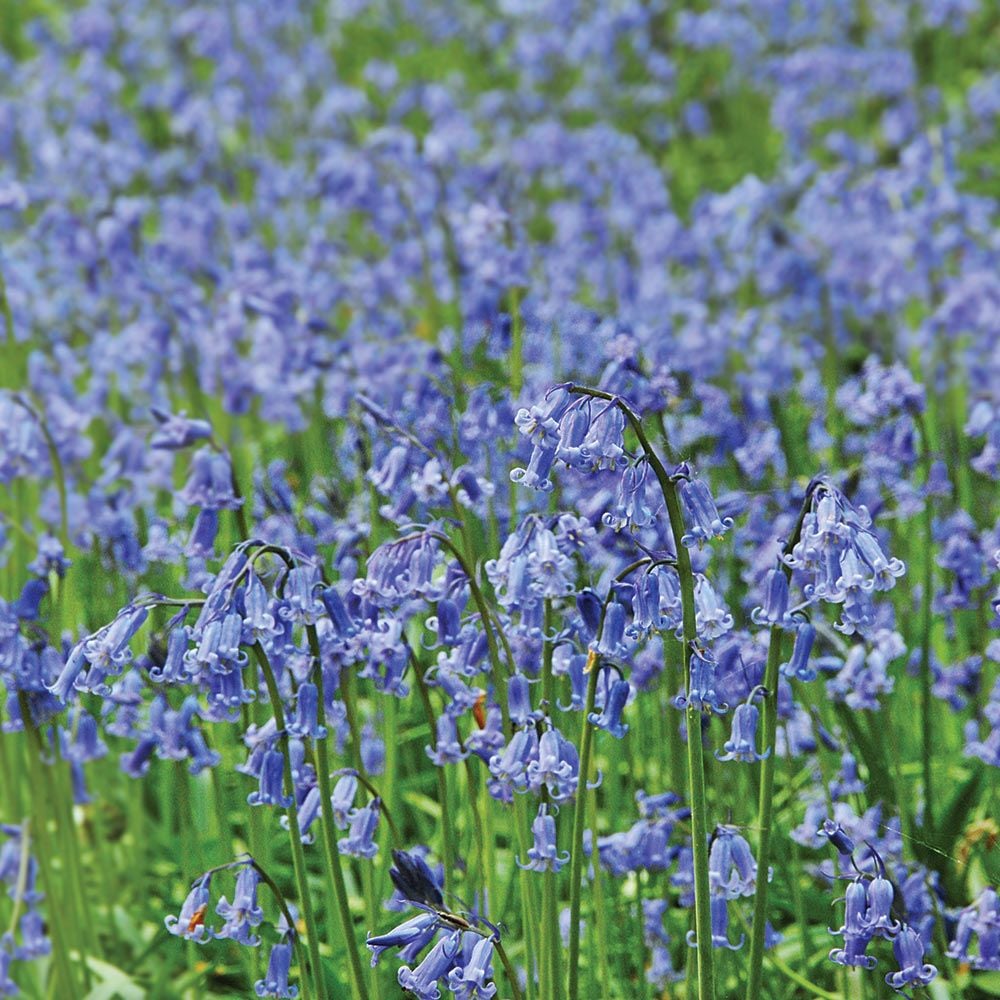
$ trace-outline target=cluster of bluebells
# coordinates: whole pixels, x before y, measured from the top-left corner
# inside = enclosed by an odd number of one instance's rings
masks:
[[[256,948],[262,943],[258,931],[264,920],[264,911],[258,901],[258,892],[261,881],[260,869],[251,858],[203,874],[194,882],[177,915],[170,915],[165,918],[165,926],[170,934],[198,944],[220,939],[231,940],[245,947]],[[255,996],[280,1000],[294,1000],[298,995],[298,987],[288,983],[296,931],[288,919],[295,920],[294,912],[282,902],[282,911],[274,926],[279,939],[271,945],[266,974],[254,984]],[[218,879],[220,872],[236,870],[236,876],[232,900],[223,894],[215,905],[214,914],[222,919],[222,924],[214,928],[209,925],[213,878]]]
[[[909,914],[905,908],[901,916],[897,908],[897,897],[906,907],[907,895],[899,891],[887,874],[886,867],[877,851],[867,844],[873,871],[867,872],[853,862],[854,843],[837,821],[826,819],[821,830],[842,857],[849,859],[855,870],[855,876],[848,881],[844,898],[845,908],[844,924],[833,933],[843,938],[842,946],[831,950],[828,958],[839,965],[870,970],[876,967],[878,959],[866,953],[869,946],[877,937],[891,941],[898,970],[885,975],[885,982],[896,991],[929,985],[937,976],[937,968],[924,960],[932,924],[919,928],[908,923]]]
[[[430,868],[420,852],[393,851],[394,865],[389,872],[396,891],[387,908],[399,910],[416,909],[417,913],[385,933],[368,937],[367,945],[372,954],[371,965],[375,968],[385,951],[395,948],[402,963],[397,976],[400,987],[412,993],[420,1000],[437,1000],[441,995],[440,985],[444,985],[457,1000],[489,1000],[497,994],[497,987],[493,980],[493,956],[500,939],[499,930],[480,914],[463,915],[451,912],[445,903],[442,881]],[[419,956],[429,946],[426,954],[418,961]]]

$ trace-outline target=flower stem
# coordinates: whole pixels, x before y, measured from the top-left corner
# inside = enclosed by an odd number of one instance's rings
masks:
[[[318,930],[309,889],[307,874],[299,827],[294,781],[291,769],[288,732],[286,728],[282,701],[273,670],[263,647],[257,642],[252,648],[264,678],[281,743],[284,763],[284,778],[291,800],[287,810],[289,825],[289,834],[294,872],[300,899],[300,906],[306,927],[308,948],[314,992],[318,1000],[326,1000],[325,981],[320,959]],[[307,979],[306,970],[303,970],[303,980]]]
[[[330,908],[337,912],[346,949],[353,996],[357,1000],[367,1000],[367,991],[351,915],[341,859],[337,842],[336,830],[331,801],[330,770],[326,739],[316,739],[315,744],[318,783],[320,788],[324,854],[328,880],[327,893],[332,886],[334,897]],[[318,696],[317,722],[320,727],[326,727],[326,711],[320,646],[315,626],[309,625],[307,629],[308,640],[315,663],[313,672]]]
[[[768,870],[773,811],[773,788],[776,756],[775,749],[778,709],[778,687],[783,629],[775,624],[770,630],[768,653],[763,684],[765,689],[762,708],[762,752],[768,755],[761,763],[761,774],[758,805],[758,823],[757,879],[754,901],[746,996],[748,1000],[756,1000],[760,996],[767,912]],[[790,553],[798,541],[803,523],[810,504],[814,483],[806,491],[794,529],[782,550],[785,555]],[[791,580],[791,569],[782,559],[782,570],[787,579]]]
[[[923,567],[920,626],[920,656],[919,675],[921,706],[921,753],[923,788],[923,825],[930,840],[934,840],[932,768],[932,691],[931,640],[934,584],[933,573],[933,513],[932,500],[929,495],[924,498],[922,517],[922,545]],[[914,419],[919,432],[921,447],[920,460],[923,468],[925,490],[929,484],[931,462],[930,447],[926,427],[919,415]]]
[[[701,711],[689,704],[686,710],[689,805],[691,813],[695,906],[695,933],[698,944],[697,959],[698,994],[700,1000],[715,1000],[713,948],[708,943],[712,940],[708,868],[708,829],[704,759],[701,735]],[[689,685],[691,647],[697,638],[694,597],[694,577],[688,550],[682,541],[684,526],[677,486],[653,448],[640,419],[620,397],[590,388],[571,386],[569,392],[589,395],[615,403],[625,416],[653,470],[665,502],[676,553],[677,569],[681,590],[683,651],[682,658],[685,685]]]

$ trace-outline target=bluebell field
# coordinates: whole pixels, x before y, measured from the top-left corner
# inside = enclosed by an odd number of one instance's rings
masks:
[[[266,997],[311,1000],[755,1000],[1000,997],[1000,6],[990,0],[312,0],[0,0],[0,881],[0,995],[52,1000]]]

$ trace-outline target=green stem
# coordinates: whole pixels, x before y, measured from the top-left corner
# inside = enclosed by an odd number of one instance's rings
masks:
[[[933,567],[933,510],[931,496],[924,498],[922,517],[922,549],[923,567],[920,626],[920,661],[919,676],[921,703],[921,753],[924,800],[923,824],[929,835],[928,839],[934,840],[932,766],[933,743],[932,726],[932,679],[931,656],[932,606],[934,588]],[[915,422],[919,432],[921,444],[921,463],[923,468],[925,488],[929,482],[931,459],[927,430],[923,420],[917,415]]]
[[[352,991],[355,1000],[367,1000],[367,990],[348,900],[342,862],[337,842],[336,829],[331,800],[330,769],[326,739],[317,739],[315,743],[318,782],[320,788],[323,831],[324,858],[328,877],[327,894],[333,889],[333,900],[327,903],[331,910],[337,912],[347,952]],[[325,728],[326,718],[324,686],[320,646],[315,626],[309,625],[307,629],[308,640],[315,663],[313,674],[317,690],[318,711],[317,716],[318,725]]]
[[[571,1000],[577,1000],[579,987],[579,961],[581,890],[583,863],[583,839],[585,820],[585,801],[593,744],[593,728],[589,722],[589,714],[594,711],[599,670],[596,665],[596,658],[592,653],[589,662],[590,671],[582,722],[579,774],[574,811],[571,852],[569,941],[567,997]]]
[[[769,755],[762,761],[758,805],[758,824],[757,879],[754,901],[746,996],[748,1000],[759,1000],[761,985],[767,912],[769,854],[773,815],[773,790],[776,754],[775,746],[778,712],[778,686],[783,630],[775,624],[770,630],[768,654],[763,683],[765,688],[762,709],[762,752]],[[783,549],[785,555],[790,553],[798,541],[811,501],[812,489],[807,489],[795,526]],[[791,568],[782,560],[781,568],[787,579],[791,580]]]
[[[689,804],[691,811],[695,906],[695,935],[700,946],[697,950],[698,989],[700,1000],[714,1000],[715,992],[714,963],[712,948],[706,944],[712,940],[708,866],[708,828],[705,780],[704,754],[701,736],[701,711],[690,703],[686,709]],[[688,550],[683,543],[684,527],[678,488],[650,443],[640,419],[621,398],[605,392],[572,385],[569,391],[604,399],[617,405],[630,425],[656,477],[665,502],[676,553],[676,567],[680,584],[682,608],[682,663],[686,688],[690,682],[690,660],[693,644],[697,638],[694,597],[694,577]],[[664,445],[670,454],[669,442]],[[576,1000],[572,993],[569,1000]]]
[[[300,906],[306,927],[308,948],[315,995],[321,1000],[326,998],[325,982],[320,959],[318,930],[312,903],[300,833],[294,783],[289,752],[289,738],[285,722],[283,704],[272,667],[262,646],[258,642],[252,648],[265,681],[281,744],[284,763],[284,779],[291,801],[287,809],[289,824],[289,836],[295,877],[300,899]],[[303,969],[302,979],[307,980],[307,970]]]
[[[70,959],[70,945],[64,921],[65,911],[62,907],[51,865],[53,853],[47,817],[42,808],[46,795],[33,795],[34,813],[33,831],[38,845],[36,856],[48,904],[47,914],[52,930],[52,950],[58,975],[63,982],[66,996],[85,995],[74,973]],[[28,768],[32,787],[39,789],[45,787],[42,759],[43,748],[39,732],[33,722],[27,697],[23,692],[18,695],[25,728],[29,735],[29,744],[27,748]]]
[[[445,884],[453,877],[455,869],[454,847],[455,841],[452,818],[448,809],[447,786],[447,778],[443,767],[435,767],[441,811],[442,850],[441,855],[445,870]],[[426,717],[429,733],[429,738],[432,744],[436,741],[436,718],[426,681],[424,667],[410,648],[410,661],[413,668],[418,693]]]

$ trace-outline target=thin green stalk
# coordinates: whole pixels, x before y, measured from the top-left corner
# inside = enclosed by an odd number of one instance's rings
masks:
[[[543,897],[545,950],[548,970],[548,996],[555,1000],[560,1000],[562,983],[561,962],[561,947],[557,906],[556,872],[550,869],[543,872]],[[553,660],[554,649],[552,639],[554,620],[552,600],[547,597],[544,602],[542,664],[542,680],[543,696],[550,714],[555,711]]]
[[[600,994],[603,1000],[608,1000],[611,996],[611,987],[612,979],[609,966],[610,953],[604,880],[595,850],[593,869],[594,874],[593,882],[594,905],[592,910],[598,944],[597,949],[600,985]],[[597,844],[598,832],[598,817],[596,796],[590,796],[588,805],[589,817],[592,832],[593,844]]]
[[[295,786],[291,768],[288,733],[286,729],[282,700],[271,664],[262,646],[258,642],[252,648],[264,678],[281,743],[284,762],[284,779],[291,800],[287,810],[289,825],[289,836],[295,877],[300,899],[301,912],[306,926],[307,940],[314,991],[319,1000],[326,1000],[325,984],[320,957],[318,929],[309,888],[305,861],[299,829],[298,812],[295,796]],[[302,969],[302,977],[304,981],[308,978],[307,969]]]
[[[527,978],[529,995],[534,994],[535,964],[537,959],[539,976],[538,985],[542,1000],[549,1000],[545,996],[546,983],[542,974],[546,961],[545,952],[538,941],[537,908],[532,873],[519,867],[518,872],[520,887],[521,910],[526,956]],[[515,794],[513,804],[515,833],[520,857],[526,857],[530,845],[528,839],[528,822],[525,804],[522,797]]]
[[[773,790],[776,754],[775,746],[778,712],[778,686],[783,630],[775,624],[770,630],[768,654],[763,683],[765,689],[762,708],[762,752],[769,754],[761,763],[758,818],[757,880],[754,901],[746,996],[748,1000],[759,1000],[761,985],[767,913],[768,872],[773,813]],[[803,523],[811,502],[812,490],[806,492],[794,529],[782,550],[787,556],[798,541]],[[782,560],[781,568],[787,579],[791,580],[791,568]]]
[[[570,911],[567,997],[571,1000],[577,1000],[579,987],[579,960],[581,889],[583,866],[583,839],[585,819],[585,800],[593,745],[593,728],[589,721],[589,714],[594,711],[599,670],[596,665],[596,656],[592,653],[588,660],[590,671],[581,725],[580,762],[572,831],[570,885]]]
[[[933,619],[932,605],[934,588],[933,539],[933,510],[931,496],[924,498],[922,517],[922,550],[923,568],[920,625],[920,661],[919,674],[921,705],[921,754],[923,785],[923,824],[928,834],[928,839],[934,840],[932,766],[933,744],[932,704],[931,634]],[[926,427],[919,415],[915,420],[920,435],[921,447],[920,459],[923,469],[925,487],[929,481],[931,464],[930,448]]]
[[[455,869],[454,847],[455,841],[451,815],[447,807],[447,778],[443,768],[435,767],[441,811],[442,848],[441,855],[445,870],[445,883],[453,876]],[[411,648],[410,653],[410,661],[413,668],[418,694],[426,717],[429,733],[429,738],[432,744],[436,741],[436,718],[425,677],[425,669]]]
[[[290,934],[297,961],[302,972],[303,986],[303,1000],[309,1000],[309,990],[306,980],[305,970],[307,964],[302,950],[301,939],[295,928],[295,923],[286,900],[277,885],[265,869],[260,865],[256,859],[251,858],[250,863],[261,877],[261,879],[271,892],[279,906],[285,919],[287,925],[291,930]]]
[[[65,911],[60,905],[60,898],[51,865],[53,853],[47,817],[43,808],[44,795],[33,796],[34,814],[32,827],[38,846],[36,857],[48,903],[47,915],[52,931],[52,951],[58,976],[63,982],[66,991],[64,996],[79,996],[86,992],[77,979],[70,960],[70,945],[64,921]],[[20,693],[19,699],[25,726],[30,738],[26,751],[28,758],[28,770],[33,788],[43,788],[45,784],[42,760],[42,746],[39,734],[33,723],[26,695]]]
[[[700,946],[697,950],[698,986],[700,1000],[714,1000],[715,986],[713,948],[704,945],[712,940],[708,862],[708,826],[705,781],[704,755],[701,736],[701,711],[690,703],[686,709],[689,806],[691,813],[695,906],[695,934]],[[676,553],[676,568],[680,583],[682,610],[682,663],[686,687],[690,681],[690,660],[693,644],[697,638],[694,597],[694,579],[689,552],[683,543],[684,525],[677,487],[650,442],[640,419],[621,398],[605,392],[572,385],[569,391],[604,399],[617,405],[630,425],[656,477],[665,502]],[[665,447],[670,455],[669,442],[665,440]],[[577,1000],[572,992],[569,1000]]]
[[[337,912],[347,952],[352,992],[355,1000],[367,1000],[367,989],[351,915],[341,859],[337,842],[336,829],[331,802],[330,769],[326,739],[315,740],[318,782],[320,789],[323,833],[324,859],[328,877],[327,894],[333,889],[332,911]],[[323,728],[326,724],[324,684],[318,636],[314,626],[307,626],[307,632],[311,652],[316,662],[313,674],[318,696],[317,722]]]

